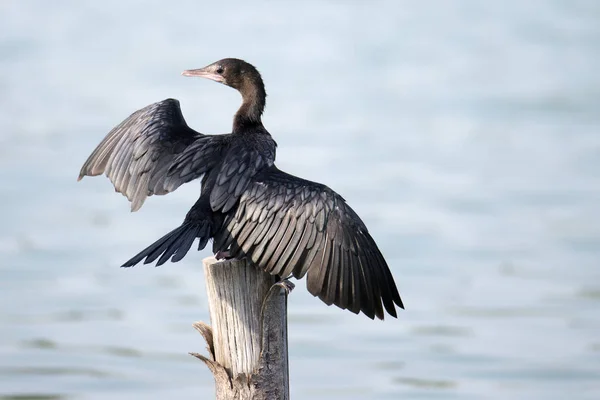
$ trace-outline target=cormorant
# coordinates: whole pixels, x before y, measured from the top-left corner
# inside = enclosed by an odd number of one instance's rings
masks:
[[[307,275],[308,291],[329,305],[333,304],[357,314],[362,312],[369,317],[383,319],[385,310],[396,318],[395,305],[404,308],[392,275],[383,257],[363,222],[342,197],[325,185],[302,179],[279,170],[275,165],[276,143],[261,122],[266,96],[263,80],[254,66],[242,60],[226,58],[199,69],[183,71],[184,76],[207,78],[234,88],[241,93],[243,101],[234,118],[232,132],[228,134],[206,135],[195,131],[186,124],[178,100],[168,99],[150,105],[135,112],[109,132],[83,165],[78,178],[106,174],[118,192],[126,196],[131,203],[131,211],[137,211],[148,196],[168,194],[187,182],[201,178],[201,194],[181,225],[126,262],[122,267],[131,267],[142,261],[162,265],[170,258],[173,263],[182,260],[197,237],[200,251],[213,238],[213,252],[219,257],[249,258],[254,264],[271,274],[284,278],[291,275],[298,279]]]

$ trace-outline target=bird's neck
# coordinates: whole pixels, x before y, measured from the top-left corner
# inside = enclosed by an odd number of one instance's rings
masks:
[[[261,118],[265,107],[266,99],[266,93],[262,81],[258,82],[250,82],[245,85],[240,90],[243,100],[242,104],[235,115],[233,125],[233,131],[234,133],[264,126],[262,125]]]

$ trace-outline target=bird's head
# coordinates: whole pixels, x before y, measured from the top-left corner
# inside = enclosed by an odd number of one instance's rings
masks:
[[[233,58],[226,58],[199,69],[187,70],[182,73],[185,76],[200,77],[210,79],[226,85],[238,90],[242,97],[243,103],[234,118],[233,132],[251,129],[255,129],[258,125],[262,126],[261,117],[265,107],[266,101],[266,94],[264,84],[260,74],[254,66],[242,60]]]
[[[207,78],[234,88],[241,92],[249,85],[263,85],[262,79],[256,68],[252,65],[242,60],[233,58],[226,58],[213,63],[205,67],[198,69],[186,70],[181,74],[185,76]]]

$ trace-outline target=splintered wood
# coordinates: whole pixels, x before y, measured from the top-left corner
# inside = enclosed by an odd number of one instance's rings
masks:
[[[192,353],[209,367],[215,377],[217,400],[266,400],[289,399],[289,383],[287,337],[287,291],[282,285],[276,285],[276,278],[251,265],[244,260],[234,260],[218,261],[213,257],[204,259],[204,266],[211,323],[211,327],[200,321],[193,326],[201,333],[207,342],[208,356]]]

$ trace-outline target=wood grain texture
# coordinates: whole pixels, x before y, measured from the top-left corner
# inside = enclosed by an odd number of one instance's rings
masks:
[[[195,353],[190,353],[201,360],[209,367],[215,378],[217,400],[268,400],[289,400],[289,382],[287,336],[287,292],[277,284],[274,277],[242,260],[217,261],[213,256],[204,260],[204,267],[212,328],[201,321],[193,325],[202,335],[207,343],[208,357]]]

